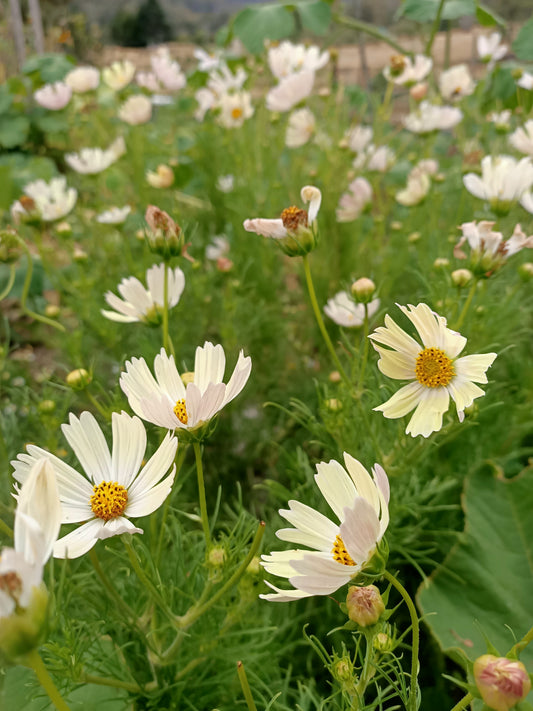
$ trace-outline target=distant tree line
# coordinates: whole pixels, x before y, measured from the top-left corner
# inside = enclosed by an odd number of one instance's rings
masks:
[[[114,17],[111,26],[111,38],[118,45],[134,47],[140,47],[167,42],[173,38],[173,33],[162,8],[157,0],[145,0],[139,7],[136,12],[129,12],[121,9]]]

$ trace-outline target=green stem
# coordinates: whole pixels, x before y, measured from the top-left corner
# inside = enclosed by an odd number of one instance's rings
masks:
[[[336,367],[347,385],[351,388],[351,382],[342,365],[336,353],[324,323],[317,300],[312,279],[309,262],[308,255],[304,255],[303,258],[304,271],[309,295],[314,314],[321,333],[331,355]]]
[[[124,689],[133,693],[139,694],[157,687],[152,682],[147,686],[141,687],[137,684],[133,682],[128,682],[119,680],[109,677],[102,677],[89,674],[82,672],[77,679],[82,682]]]
[[[455,325],[455,330],[459,331],[463,323],[470,306],[476,290],[477,286],[477,279],[474,280],[470,289],[462,310],[458,319]]]
[[[527,647],[529,643],[533,641],[533,626],[520,641],[515,644],[512,648],[510,653],[516,654],[517,655],[521,652]]]
[[[351,17],[348,17],[334,13],[331,18],[339,24],[343,25],[357,31],[365,33],[374,38],[384,42],[399,52],[404,55],[410,55],[413,53],[406,50],[391,36],[387,33],[383,32],[373,25]]]
[[[0,301],[7,297],[11,290],[13,286],[15,280],[16,272],[16,268],[14,264],[11,264],[10,268],[10,272],[8,282],[5,288],[0,294]]]
[[[237,661],[237,671],[242,690],[246,701],[247,705],[249,711],[257,711],[257,708],[254,702],[250,687],[247,678],[245,670],[242,661]]]
[[[386,570],[384,576],[396,589],[400,594],[404,600],[408,608],[411,619],[412,629],[412,649],[411,672],[410,689],[408,705],[408,711],[417,711],[417,686],[418,664],[419,634],[419,622],[417,612],[413,602],[407,591],[395,577]]]
[[[28,266],[27,269],[20,302],[22,311],[27,315],[36,320],[53,327],[62,332],[66,331],[65,327],[61,324],[40,314],[38,314],[32,311],[26,306],[26,302],[28,295],[32,277],[33,267],[33,262],[31,254],[25,243],[21,240],[19,240],[26,253]]]
[[[434,40],[439,28],[444,4],[447,0],[440,0],[437,12],[432,28],[430,36],[427,43],[425,51],[425,55],[429,57],[431,56],[431,52]]]
[[[209,522],[207,514],[206,496],[202,460],[202,453],[200,444],[194,441],[193,446],[195,455],[197,474],[199,498],[200,511],[203,530],[206,543],[206,549],[209,549],[211,542]]]
[[[0,530],[4,532],[10,539],[13,539],[13,531],[1,518],[0,521]]]
[[[164,266],[164,290],[162,326],[163,336],[163,347],[168,354],[169,351],[169,341],[168,318],[168,263],[165,259]]]
[[[452,711],[461,711],[466,708],[468,704],[469,704],[474,700],[474,696],[470,693],[468,693],[453,707]]]
[[[363,346],[363,355],[360,367],[357,385],[357,393],[360,398],[361,395],[361,388],[363,383],[366,366],[368,360],[369,348],[369,340],[368,335],[369,329],[368,304],[365,302],[364,308],[363,337],[364,341]]]
[[[156,568],[159,566],[164,536],[166,522],[170,505],[170,494],[166,499],[164,504],[162,518],[159,527],[159,535],[154,558],[154,564]],[[183,464],[186,452],[188,448],[186,443],[179,447],[176,459],[176,471],[174,480],[176,480]]]
[[[87,389],[86,395],[90,402],[101,415],[107,420],[109,419],[109,413]]]
[[[26,655],[25,659],[27,663],[34,671],[41,685],[58,711],[70,711],[69,707],[63,699],[48,672],[37,650],[35,649]]]
[[[129,619],[136,620],[136,616],[133,611],[120,595],[104,572],[101,566],[94,548],[91,548],[89,552],[89,557],[97,575],[112,599],[113,599]]]

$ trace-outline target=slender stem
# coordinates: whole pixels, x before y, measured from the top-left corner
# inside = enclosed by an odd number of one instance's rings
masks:
[[[113,599],[126,615],[129,618],[135,620],[136,616],[132,609],[129,606],[123,599],[104,572],[101,566],[94,548],[91,548],[89,552],[89,557],[97,575],[107,591]]]
[[[49,674],[40,656],[38,651],[34,649],[26,655],[25,659],[27,663],[34,671],[41,685],[58,711],[70,711],[69,707],[62,697]]]
[[[518,654],[522,651],[527,647],[529,643],[533,641],[533,627],[531,627],[524,637],[512,647],[511,652],[514,654]]]
[[[360,31],[386,43],[404,55],[410,55],[413,53],[404,49],[392,36],[385,32],[383,32],[373,25],[354,18],[341,15],[334,13],[331,18],[339,24],[343,25],[357,31]]]
[[[357,387],[357,392],[360,398],[361,392],[361,388],[363,383],[366,366],[368,360],[369,346],[369,340],[368,335],[369,329],[368,304],[365,302],[364,308],[363,337],[364,341],[363,346],[363,354],[359,372]]]
[[[447,0],[440,0],[437,12],[432,28],[431,33],[426,46],[425,53],[430,58],[433,44],[436,35],[439,29],[444,4]]]
[[[242,661],[237,661],[237,671],[242,690],[248,707],[248,711],[257,711],[257,708],[254,702],[250,687],[247,678],[245,670]]]
[[[83,672],[79,675],[78,680],[83,682],[88,683],[124,689],[132,692],[133,693],[139,694],[147,690],[147,687],[141,687],[136,683],[119,680],[109,677],[101,677]],[[155,688],[155,687],[151,682],[149,686]]]
[[[13,537],[13,531],[1,518],[0,521],[0,530],[3,531],[11,540]]]
[[[166,522],[170,505],[170,494],[166,499],[164,504],[162,518],[159,525],[159,535],[154,560],[154,564],[157,568],[159,566],[164,536]],[[176,465],[175,480],[176,480],[183,464],[186,452],[188,448],[186,443],[178,448],[176,459]]]
[[[456,321],[455,329],[458,330],[460,329],[463,323],[475,293],[477,286],[477,279],[474,279],[466,300],[457,322]]]
[[[461,711],[466,708],[468,704],[469,704],[474,700],[474,696],[470,693],[468,693],[453,707],[452,711]]]
[[[419,622],[417,612],[413,602],[407,591],[395,577],[386,570],[384,576],[397,590],[404,600],[408,608],[411,619],[412,629],[412,649],[411,674],[409,700],[409,711],[417,711],[417,686],[418,664],[419,634]]]
[[[51,326],[62,332],[66,331],[65,327],[61,324],[40,314],[35,313],[26,306],[26,302],[31,282],[33,269],[33,262],[31,254],[25,243],[21,239],[19,241],[26,253],[28,264],[20,302],[22,310],[25,314],[36,320]]]
[[[5,288],[0,294],[0,301],[7,297],[11,290],[13,286],[15,280],[16,274],[16,268],[14,264],[11,264],[10,268],[10,272],[8,282]]]
[[[169,340],[168,317],[168,269],[169,269],[167,260],[165,260],[164,265],[164,274],[163,307],[163,318],[162,322],[163,338],[163,346],[166,352],[170,351],[169,350]]]
[[[86,395],[90,402],[101,415],[107,420],[109,419],[109,413],[87,389]]]
[[[207,514],[205,487],[203,470],[201,446],[198,442],[194,442],[193,445],[195,456],[197,473],[200,511],[203,530],[206,543],[206,548],[209,549],[211,542],[209,522]]]
[[[309,262],[308,255],[304,255],[303,258],[304,271],[309,295],[314,314],[319,328],[337,369],[348,386],[351,387],[351,382],[342,365],[336,353],[324,323],[317,300],[312,279]]]

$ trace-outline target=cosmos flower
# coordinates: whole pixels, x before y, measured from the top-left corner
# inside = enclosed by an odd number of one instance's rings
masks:
[[[475,88],[476,84],[470,73],[466,64],[459,64],[448,69],[442,72],[439,78],[439,87],[441,94],[445,100],[456,100],[472,94]]]
[[[251,94],[245,90],[232,93],[227,93],[220,97],[218,104],[219,112],[217,119],[218,123],[226,128],[240,128],[246,120],[252,116],[254,111],[251,101]]]
[[[507,155],[485,156],[481,162],[481,176],[474,173],[469,173],[463,177],[463,184],[469,192],[476,197],[489,202],[493,210],[503,213],[507,213],[513,205],[521,199],[523,194],[533,186],[533,164],[530,158],[526,157],[519,160]]]
[[[51,179],[48,183],[41,179],[31,182],[24,186],[23,190],[25,198],[15,202],[11,208],[12,213],[25,216],[35,213],[43,222],[51,222],[62,218],[72,210],[77,200],[77,191],[73,188],[68,188],[65,177],[61,176]]]
[[[346,192],[341,196],[336,211],[336,218],[338,222],[350,222],[358,218],[359,216],[371,202],[373,197],[373,191],[371,185],[365,178],[359,177],[350,183]]]
[[[427,101],[422,101],[416,111],[409,114],[403,119],[405,128],[415,133],[422,134],[429,133],[436,130],[449,130],[459,123],[463,117],[462,111],[458,107],[443,106],[432,104]]]
[[[353,152],[358,153],[362,152],[372,140],[373,134],[373,128],[369,126],[358,125],[350,128],[346,135],[346,139],[348,146]]]
[[[365,311],[364,304],[355,302],[346,291],[341,291],[327,301],[324,311],[329,318],[342,327],[359,327],[364,323]],[[369,319],[376,313],[379,307],[380,301],[377,297],[367,304],[368,314]]]
[[[314,114],[307,108],[302,108],[291,113],[288,120],[285,138],[285,145],[290,148],[296,148],[305,145],[310,139],[316,131],[316,120]]]
[[[186,86],[186,79],[185,75],[181,70],[179,63],[171,58],[169,50],[163,47],[151,55],[150,59],[152,71],[164,90],[173,92],[178,91]]]
[[[505,45],[501,44],[502,35],[498,32],[494,32],[489,35],[479,35],[477,39],[477,51],[481,60],[486,62],[493,61],[493,62],[498,61],[506,55],[508,47]]]
[[[119,118],[130,125],[137,125],[146,123],[151,120],[152,112],[152,103],[148,97],[141,95],[130,96],[121,106],[118,113]]]
[[[114,225],[123,224],[131,211],[131,207],[127,205],[121,208],[117,207],[113,207],[101,213],[96,217],[96,221],[102,224],[109,224]]]
[[[103,69],[102,74],[103,81],[114,91],[118,91],[126,87],[133,80],[136,69],[135,65],[131,62],[127,60],[125,61],[115,61],[110,66]]]
[[[384,145],[380,146],[370,143],[357,155],[352,164],[355,170],[360,170],[365,169],[369,171],[387,172],[392,166],[396,159],[396,154],[390,147]]]
[[[27,445],[27,454],[20,454],[13,462],[15,480],[24,482],[36,461],[43,457],[48,458],[56,471],[57,486],[61,503],[62,523],[85,523],[55,542],[53,553],[56,558],[76,558],[87,552],[98,540],[125,533],[143,533],[128,519],[148,515],[159,507],[170,493],[176,468],[172,465],[176,454],[177,439],[169,432],[152,457],[142,466],[146,448],[146,434],[142,421],[123,412],[112,414],[113,447],[111,453],[97,421],[90,412],[82,412],[79,418],[70,413],[69,424],[62,425],[62,430],[85,472],[84,476],[57,457],[34,445]],[[165,477],[171,467],[171,472]]]
[[[241,349],[234,371],[227,384],[223,382],[226,359],[222,346],[206,342],[203,347],[196,348],[194,372],[185,385],[177,369],[173,355],[169,357],[163,348],[156,357],[154,363],[155,379],[143,358],[134,358],[126,363],[126,372],[121,374],[120,385],[127,397],[131,408],[140,417],[161,427],[173,430],[197,430],[216,416],[221,409],[235,398],[243,390],[251,371],[251,360]]]
[[[65,77],[65,84],[71,88],[74,93],[83,93],[94,90],[98,87],[100,79],[100,72],[96,67],[88,66],[80,66],[70,71]]]
[[[235,178],[233,174],[219,175],[216,182],[216,187],[220,192],[228,194],[234,190],[235,184]]]
[[[523,127],[518,127],[509,137],[509,142],[516,150],[533,158],[533,119],[526,121]]]
[[[408,207],[417,205],[422,202],[429,192],[431,185],[431,180],[427,173],[421,170],[415,171],[408,176],[406,188],[396,193],[395,199],[401,204]]]
[[[212,52],[208,52],[198,46],[194,50],[193,54],[198,63],[197,70],[199,71],[208,73],[214,70],[219,69],[223,61],[221,50],[216,50]]]
[[[295,527],[278,530],[276,534],[279,539],[296,544],[296,549],[276,552],[262,556],[262,565],[268,573],[287,579],[294,589],[281,589],[267,582],[274,593],[260,595],[264,600],[284,602],[316,595],[329,595],[351,580],[356,578],[374,556],[389,523],[389,485],[387,476],[381,465],[375,464],[371,476],[358,460],[344,452],[345,468],[335,460],[318,463],[315,481],[339,523],[335,522],[308,506],[296,500],[289,501],[289,510],[279,510],[280,515]]]
[[[504,241],[502,233],[493,231],[494,222],[488,221],[473,222],[461,224],[462,236],[454,249],[454,256],[459,259],[466,259],[467,255],[463,252],[462,248],[465,243],[469,245],[471,252],[470,256],[471,268],[482,276],[489,274],[501,267],[508,258],[525,248],[533,248],[533,236],[526,236],[519,223],[515,226],[512,236]]]
[[[277,79],[281,79],[295,73],[308,70],[315,72],[325,66],[329,60],[329,51],[320,52],[319,47],[315,46],[306,47],[302,44],[296,45],[289,41],[285,40],[279,44],[269,47],[267,60],[272,73]]]
[[[266,106],[270,111],[283,112],[288,111],[310,95],[313,88],[315,73],[310,70],[305,70],[295,74],[291,74],[285,77],[273,88],[267,93],[266,100]]]
[[[421,435],[426,438],[433,432],[441,429],[444,412],[448,410],[450,396],[454,400],[459,420],[463,421],[465,408],[471,405],[473,400],[486,394],[474,383],[487,383],[486,371],[497,357],[495,353],[481,354],[458,357],[466,345],[466,338],[446,327],[446,319],[436,314],[424,303],[415,306],[398,306],[414,325],[418,332],[422,345],[400,328],[389,316],[385,316],[385,326],[378,327],[370,336],[374,347],[380,356],[378,367],[384,375],[395,379],[413,381],[404,386],[387,401],[374,409],[383,412],[385,417],[395,419],[415,410],[406,428],[406,433],[414,436]]]
[[[159,164],[155,172],[148,170],[145,176],[147,181],[152,187],[160,189],[163,188],[171,187],[174,182],[175,177],[174,172],[171,167],[165,164]]]
[[[104,295],[106,301],[115,311],[102,310],[102,315],[111,320],[124,323],[143,322],[156,325],[161,322],[164,304],[164,263],[150,267],[146,272],[146,280],[147,288],[135,277],[124,278],[117,287],[122,299],[109,291]],[[178,303],[183,292],[185,284],[185,277],[179,266],[174,269],[167,267],[168,279],[168,307],[172,308]]]
[[[527,72],[523,72],[520,78],[518,79],[517,84],[518,86],[527,90],[533,90],[533,74]]]
[[[409,57],[402,55],[396,55],[391,57],[389,65],[383,71],[385,78],[395,84],[409,86],[420,82],[427,77],[433,66],[433,62],[431,58],[423,55],[416,55],[414,61]]]
[[[105,150],[98,148],[83,148],[79,152],[65,154],[65,160],[69,166],[79,174],[96,174],[102,172],[115,162],[118,158],[122,156],[126,150],[124,139],[120,137],[113,142],[109,148]]]
[[[34,92],[34,100],[41,106],[49,110],[61,110],[69,103],[72,95],[72,88],[65,83],[59,81],[52,84],[47,84]]]
[[[484,654],[474,662],[473,671],[475,682],[485,704],[495,711],[509,711],[520,701],[525,700],[531,689],[531,681],[523,662],[489,654]]]
[[[502,131],[507,131],[510,127],[510,120],[512,115],[512,111],[507,109],[499,112],[494,111],[489,113],[487,116],[487,120],[495,125],[496,129]]]

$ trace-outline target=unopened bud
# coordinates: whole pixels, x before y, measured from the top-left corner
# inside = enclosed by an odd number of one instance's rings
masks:
[[[71,234],[72,230],[71,224],[66,221],[61,221],[55,225],[55,230],[57,234],[63,235],[67,235]]]
[[[227,257],[221,256],[216,260],[216,266],[217,270],[223,273],[226,273],[232,270],[233,266],[233,261]]]
[[[523,663],[502,657],[487,654],[478,658],[474,663],[474,676],[477,687],[485,704],[495,711],[508,711],[527,696],[531,688],[531,681]]]
[[[467,269],[460,269],[454,270],[451,274],[451,278],[453,283],[460,288],[464,287],[470,283],[473,277],[473,275],[471,271]]]
[[[215,546],[209,551],[208,558],[208,564],[215,568],[219,568],[223,566],[226,560],[226,552],[224,548],[220,546]]]
[[[0,230],[0,262],[5,263],[12,263],[18,259],[22,253],[22,247],[17,232],[11,228],[8,228]]]
[[[330,398],[325,401],[325,404],[328,410],[333,411],[338,411],[342,409],[342,401],[336,398]]]
[[[56,401],[49,399],[47,399],[40,402],[38,406],[39,411],[44,414],[48,414],[54,411],[56,406]]]
[[[414,243],[418,241],[421,237],[421,233],[417,231],[416,232],[412,232],[408,237],[407,239],[409,243]]]
[[[352,679],[353,673],[353,666],[351,660],[348,658],[341,658],[335,663],[331,669],[332,674],[337,681],[342,682],[346,682]]]
[[[194,372],[185,372],[181,374],[181,379],[184,385],[186,386],[190,383],[194,383]]]
[[[29,604],[25,607],[21,607],[7,616],[3,616],[0,626],[0,656],[4,656],[10,661],[15,663],[41,644],[46,629],[48,602],[48,592],[43,584],[33,587]],[[0,589],[3,589],[2,585],[3,581],[0,575]]]
[[[329,374],[328,379],[333,383],[337,383],[341,381],[341,376],[340,372],[335,370],[336,371],[333,371]]]
[[[362,587],[350,586],[347,595],[346,602],[349,618],[360,626],[365,627],[375,624],[385,610],[385,606],[380,593],[377,587],[373,585]]]
[[[395,220],[390,223],[390,228],[395,231],[399,231],[402,229],[403,225],[404,224],[400,221]]]
[[[375,650],[381,653],[390,652],[393,648],[394,642],[390,635],[383,632],[379,632],[373,639],[373,646]]]
[[[533,278],[533,262],[526,262],[521,265],[518,270],[520,276],[522,280],[527,281]]]
[[[45,315],[50,318],[56,318],[59,316],[60,312],[60,308],[58,305],[54,304],[47,304],[45,308]]]
[[[449,267],[450,263],[450,262],[448,258],[441,257],[435,259],[433,265],[434,269],[445,269]]]
[[[81,390],[87,387],[92,381],[92,377],[88,371],[82,368],[71,371],[66,377],[66,382],[72,389],[77,390]]]
[[[145,219],[148,225],[148,230],[146,236],[151,250],[167,259],[172,256],[179,256],[183,254],[185,246],[181,229],[179,226],[166,212],[155,206],[151,205],[147,208],[145,215]]]
[[[351,293],[358,302],[367,303],[371,300],[376,288],[375,284],[370,278],[363,277],[354,282],[351,287]]]
[[[73,251],[73,259],[80,262],[88,259],[88,255],[87,252],[77,245],[75,245]]]
[[[425,82],[420,82],[411,87],[409,92],[412,99],[416,101],[421,101],[426,97],[428,89],[428,84]]]

